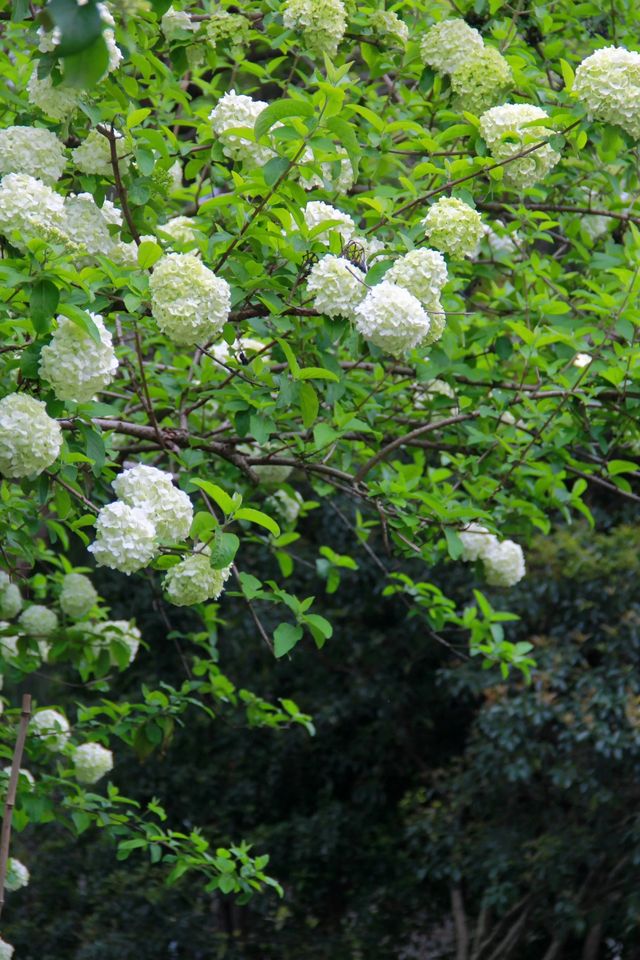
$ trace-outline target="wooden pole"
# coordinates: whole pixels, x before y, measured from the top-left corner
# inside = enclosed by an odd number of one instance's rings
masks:
[[[17,738],[14,750],[6,799],[4,809],[0,839],[0,916],[4,905],[6,876],[8,863],[12,819],[22,759],[28,726],[31,714],[31,694],[24,694],[22,700],[22,706]]]

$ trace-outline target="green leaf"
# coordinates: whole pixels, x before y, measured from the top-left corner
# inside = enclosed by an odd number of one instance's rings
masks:
[[[60,37],[56,49],[58,55],[65,57],[88,49],[97,38],[101,36],[104,27],[96,0],[90,0],[82,5],[78,5],[77,0],[50,0],[45,9],[49,19],[59,29]]]
[[[327,640],[333,635],[333,628],[331,623],[322,616],[317,614],[309,614],[304,617],[304,623],[311,633],[318,648],[322,648]]]
[[[277,342],[284,354],[292,375],[294,379],[298,379],[300,374],[300,368],[296,358],[289,344],[284,339],[278,339]]]
[[[286,171],[290,165],[290,161],[285,157],[273,157],[266,163],[262,169],[264,179],[267,186],[273,186]]]
[[[239,572],[238,576],[241,582],[243,593],[248,600],[251,600],[257,597],[262,591],[262,582],[254,576],[245,572]]]
[[[278,100],[271,104],[260,113],[257,118],[254,125],[254,130],[256,139],[260,139],[263,135],[267,133],[275,123],[282,120],[287,117],[312,117],[314,114],[314,109],[312,105],[306,101],[300,100],[285,99],[283,100]]]
[[[130,129],[140,124],[150,115],[151,111],[149,108],[140,108],[133,110],[128,114],[126,122],[126,127]]]
[[[456,530],[451,527],[445,527],[445,534],[449,555],[453,560],[457,560],[462,555],[464,548],[463,544]]]
[[[95,343],[100,344],[101,342],[100,334],[94,322],[87,311],[81,309],[73,304],[61,304],[58,308],[58,312],[73,322],[83,330]]]
[[[262,512],[252,508],[243,508],[235,512],[234,519],[239,520],[245,520],[259,525],[267,529],[277,538],[280,534],[280,529],[277,523],[267,515]]]
[[[139,266],[143,269],[147,269],[154,265],[163,255],[163,251],[159,244],[153,241],[143,241],[138,248],[137,257]]]
[[[300,386],[300,405],[302,416],[303,425],[308,428],[312,426],[317,417],[319,409],[319,401],[315,390],[309,383],[303,382]]]
[[[299,370],[298,379],[303,380],[309,380],[313,379],[334,381],[335,382],[339,382],[339,377],[332,371],[317,367],[310,367]]]
[[[49,321],[53,316],[59,303],[59,290],[53,282],[47,279],[41,279],[34,282],[30,292],[30,311],[32,324],[37,334],[42,335],[48,332],[50,325]]]
[[[630,461],[615,459],[607,463],[607,470],[610,476],[614,476],[623,473],[638,472],[638,464]]]
[[[100,34],[90,46],[78,53],[67,56],[63,59],[65,84],[82,89],[89,89],[96,85],[104,76],[108,70],[109,56],[104,38]]]
[[[240,545],[240,540],[234,533],[224,532],[218,527],[215,532],[214,540],[210,544],[210,564],[213,569],[222,569],[227,567],[233,562]]]
[[[275,656],[279,658],[287,654],[299,641],[303,635],[303,627],[284,622],[279,624],[273,634],[274,640],[274,650]]]
[[[209,481],[197,479],[191,479],[191,483],[202,490],[213,499],[227,517],[234,512],[235,506],[231,497],[217,485]]]
[[[330,118],[326,121],[326,126],[331,132],[335,134],[340,144],[346,151],[354,171],[354,176],[357,177],[359,161],[361,151],[354,128],[351,124],[344,120],[334,116]]]
[[[573,86],[575,75],[573,70],[566,60],[560,58],[560,66],[565,86],[566,91],[570,92]]]
[[[26,19],[29,13],[29,0],[13,0],[11,19],[14,22],[18,22]]]

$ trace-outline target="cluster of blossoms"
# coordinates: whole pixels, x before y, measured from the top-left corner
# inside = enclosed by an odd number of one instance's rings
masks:
[[[355,313],[355,327],[369,341],[392,354],[401,354],[414,347],[426,339],[430,331],[431,320],[418,299],[405,288],[384,279],[382,282],[371,288],[364,299],[357,307]]]
[[[241,54],[243,49],[250,43],[250,22],[243,14],[233,13],[220,9],[211,12],[209,19],[206,21],[204,30],[207,43],[215,50],[218,45],[228,43],[230,47],[230,55],[237,56]]]
[[[62,443],[62,432],[59,424],[47,414],[45,404],[24,393],[11,393],[0,400],[0,474],[9,478],[37,476],[54,463],[59,454]]]
[[[12,960],[14,952],[14,947],[5,941],[0,937],[0,960]]]
[[[68,573],[63,579],[59,602],[60,607],[64,614],[75,621],[81,619],[89,613],[95,605],[98,599],[98,595],[90,580],[82,574],[76,573]]]
[[[0,571],[0,616],[10,619],[18,615],[22,607],[22,597],[19,587],[15,584],[11,583],[9,577],[4,571]]]
[[[199,230],[195,227],[192,218],[185,216],[176,216],[165,223],[157,227],[157,232],[164,238],[184,246],[197,244],[202,235]]]
[[[354,320],[356,308],[367,292],[363,272],[346,259],[332,255],[327,255],[319,260],[311,269],[307,282],[308,290],[314,294],[314,309],[330,317],[343,316]]]
[[[153,316],[159,327],[171,341],[179,345],[193,346],[210,340],[221,330],[229,315],[231,304],[231,294],[229,284],[206,267],[196,255],[187,253],[171,253],[162,257],[155,266],[149,282]]]
[[[293,524],[297,519],[302,505],[304,501],[300,494],[296,491],[291,496],[286,490],[278,490],[266,499],[265,505],[277,513],[284,522],[288,524]]]
[[[171,5],[168,10],[164,13],[161,19],[161,30],[168,42],[183,39],[186,34],[199,32],[199,24],[192,21],[189,15],[186,11],[176,10]]]
[[[33,604],[25,609],[19,617],[18,622],[23,630],[26,634],[36,638],[42,638],[50,636],[58,627],[58,618],[55,612],[47,607],[37,604]]]
[[[91,130],[83,142],[76,148],[71,151],[73,161],[78,170],[85,173],[109,177],[113,177],[113,168],[111,156],[111,148],[109,139],[97,130]],[[116,139],[116,153],[119,163],[119,168],[125,172],[129,165],[129,159],[127,155],[128,146],[124,137],[114,130],[114,135]]]
[[[423,341],[427,345],[440,339],[446,325],[446,317],[440,301],[441,292],[447,281],[448,275],[446,264],[441,254],[437,251],[423,248],[410,251],[395,261],[385,275],[385,280],[404,288],[421,302],[428,314],[430,321],[429,331]]]
[[[53,184],[59,180],[63,173],[66,161],[63,143],[50,131],[40,127],[12,126],[0,130],[0,175],[11,173],[26,174],[49,185]]]
[[[88,402],[109,384],[117,371],[118,363],[113,347],[111,334],[106,328],[100,315],[89,314],[99,333],[100,342],[96,343],[79,325],[63,316],[57,317],[57,326],[49,344],[45,345],[41,352],[39,367],[40,376],[49,383],[58,399],[67,401]]]
[[[300,181],[302,186],[308,190],[318,187],[323,189],[327,184],[330,191],[346,194],[354,184],[354,172],[352,164],[343,147],[337,145],[336,152],[340,158],[337,162],[326,161],[321,163],[321,175],[305,171],[304,166],[300,168]],[[314,161],[314,155],[312,149],[306,148],[299,162],[303,165]],[[338,168],[337,176],[333,169],[336,163]]]
[[[285,27],[302,33],[305,48],[310,54],[320,56],[325,53],[329,56],[335,56],[346,31],[346,9],[342,0],[286,0],[283,9],[283,22]]]
[[[41,741],[49,749],[53,751],[62,751],[70,738],[70,726],[65,716],[53,709],[44,709],[38,711],[32,718],[29,725],[29,732]]]
[[[425,233],[431,244],[437,249],[456,259],[460,259],[473,255],[483,235],[483,226],[481,218],[477,211],[459,199],[444,197],[433,204],[422,222],[425,229]]]
[[[335,230],[342,238],[346,242],[352,238],[356,232],[355,224],[351,216],[322,201],[310,201],[306,205],[302,215],[306,226],[309,231],[315,231],[313,239],[329,244],[331,232]],[[316,229],[323,225],[323,230]]]
[[[467,528],[458,534],[463,545],[462,561],[469,562],[482,561],[487,583],[494,586],[510,587],[516,584],[524,577],[526,570],[522,548],[512,540],[500,541],[484,527],[478,524],[470,523]]]
[[[640,54],[621,47],[610,46],[600,49],[585,59],[577,68],[573,88],[574,95],[584,104],[590,115],[604,122],[619,126],[627,132],[635,139],[640,139]]]
[[[5,881],[5,890],[9,892],[14,892],[29,885],[30,875],[28,869],[21,861],[15,858],[9,858],[7,865],[7,871]]]
[[[231,572],[231,565],[221,569],[214,569],[210,562],[210,551],[208,547],[203,547],[196,552],[185,558],[177,564],[169,569],[163,582],[163,586],[168,600],[175,605],[180,606],[191,605],[211,600],[218,599]]]
[[[133,622],[122,620],[113,621],[107,620],[87,625],[86,629],[92,649],[97,652],[109,648],[111,663],[115,666],[120,665],[118,659],[114,654],[112,649],[113,645],[124,648],[127,658],[127,664],[132,663],[138,652],[141,640],[141,633]]]
[[[232,89],[219,100],[209,116],[214,132],[221,142],[225,155],[234,160],[245,160],[257,165],[263,165],[274,156],[273,150],[248,139],[240,134],[229,132],[239,128],[248,128],[253,129],[256,119],[269,104],[245,95],[239,95]]]
[[[549,119],[547,113],[540,108],[529,104],[506,104],[488,109],[480,118],[480,131],[490,150],[493,158],[497,161],[507,160],[537,143],[541,144],[524,156],[504,165],[504,183],[522,189],[533,186],[539,181],[557,164],[561,157],[548,143],[541,142],[552,135],[553,131],[545,126],[530,126],[531,122]]]
[[[100,509],[96,522],[97,538],[88,549],[93,553],[97,563],[130,574],[147,565],[156,555],[162,543],[181,541],[187,538],[193,517],[193,509],[189,497],[173,485],[171,475],[153,467],[140,464],[126,470],[114,480],[113,487],[119,499]]]
[[[98,743],[90,742],[73,749],[73,760],[76,777],[80,783],[95,784],[107,773],[113,769],[113,753]]]
[[[389,36],[398,40],[403,44],[407,43],[409,39],[409,27],[395,12],[386,10],[376,10],[371,14],[369,23],[375,35]]]

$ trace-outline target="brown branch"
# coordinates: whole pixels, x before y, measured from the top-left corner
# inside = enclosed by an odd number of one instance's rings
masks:
[[[0,842],[0,915],[4,906],[5,888],[11,833],[12,816],[15,805],[17,787],[28,726],[31,713],[31,694],[23,694],[21,712],[17,737],[12,760],[11,770],[4,809]]]
[[[465,911],[463,902],[462,893],[459,887],[451,888],[451,904],[456,934],[456,960],[468,960],[469,935]]]
[[[119,161],[117,153],[117,146],[118,138],[115,133],[113,123],[108,127],[98,123],[96,130],[108,139],[110,148],[110,156],[116,188],[122,209],[123,214],[130,232],[136,244],[140,245],[140,235],[134,223],[128,202],[127,194],[121,176],[119,168]]]
[[[559,204],[546,204],[530,203],[518,204],[478,201],[476,205],[478,209],[489,211],[502,212],[511,207],[523,206],[528,210],[551,212],[572,213],[583,215],[603,216],[616,219],[625,222],[632,222],[640,225],[640,218],[628,214],[615,212],[602,209],[597,209]]]

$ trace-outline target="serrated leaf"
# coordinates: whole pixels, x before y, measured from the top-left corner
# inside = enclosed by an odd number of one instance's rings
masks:
[[[242,508],[235,513],[234,519],[239,520],[247,520],[248,522],[255,523],[267,529],[277,538],[280,534],[280,529],[277,523],[270,517],[262,512],[252,508]]]
[[[219,527],[215,533],[214,539],[210,544],[210,566],[214,569],[222,569],[227,567],[233,562],[240,545],[240,540],[234,533],[223,532]]]
[[[284,99],[272,103],[259,114],[254,125],[254,131],[256,139],[259,139],[270,130],[273,125],[287,117],[312,117],[315,111],[312,105],[306,101],[300,100]]]
[[[282,622],[276,629],[273,634],[274,640],[274,655],[279,658],[287,654],[299,641],[303,635],[303,629],[298,625]]]

